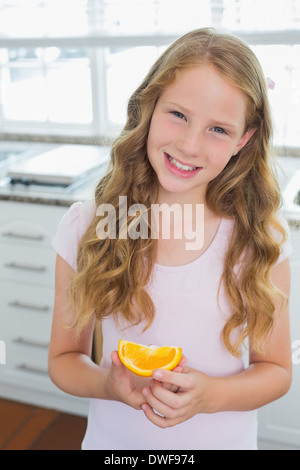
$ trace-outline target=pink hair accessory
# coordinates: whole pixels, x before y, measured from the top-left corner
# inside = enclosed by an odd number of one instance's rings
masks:
[[[274,90],[274,89],[276,85],[276,83],[269,77],[267,77],[266,80],[268,89],[273,90]]]

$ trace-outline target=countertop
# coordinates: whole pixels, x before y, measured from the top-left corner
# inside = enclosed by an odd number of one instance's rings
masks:
[[[79,184],[70,191],[64,188],[58,188],[51,190],[36,187],[33,189],[29,186],[20,188],[20,185],[15,185],[15,187],[10,187],[2,186],[0,181],[0,200],[40,204],[60,206],[68,207],[77,201],[82,201],[90,199],[94,197],[94,192],[98,183],[103,175],[105,174],[105,168],[103,167],[101,171],[89,178]]]
[[[68,207],[75,202],[81,200],[85,200],[93,198],[95,189],[98,183],[107,170],[108,162],[102,165],[91,174],[86,176],[70,186],[65,188],[61,187],[49,187],[41,185],[28,186],[19,184],[12,185],[8,185],[8,180],[5,175],[5,169],[2,168],[2,175],[0,170],[0,200],[33,203]],[[0,142],[0,150],[15,149],[28,149],[28,155],[33,156],[52,149],[61,145],[54,144],[32,143],[9,142]]]

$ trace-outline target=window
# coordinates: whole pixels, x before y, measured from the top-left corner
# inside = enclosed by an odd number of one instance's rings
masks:
[[[275,88],[269,91],[275,126],[275,144],[280,147],[300,147],[300,134],[296,128],[300,109],[300,0],[275,1],[271,0],[7,0],[0,0],[0,123],[3,132],[56,134],[111,137],[117,135],[125,121],[127,100],[163,49],[180,35],[192,29],[209,26],[237,35],[247,42],[261,61],[266,77],[270,77],[275,83]]]
[[[148,71],[151,65],[158,57],[162,48],[150,46],[145,46],[141,47],[123,48],[117,49],[107,48],[105,60],[106,65],[107,89],[107,98],[108,120],[110,126],[120,126],[125,122],[126,114],[126,104],[132,92],[136,89],[143,79]],[[118,99],[116,99],[116,90],[118,90]]]
[[[236,30],[245,31],[260,31],[264,32],[271,31],[285,31],[299,28],[300,18],[300,5],[298,0],[288,0],[284,1],[268,0],[223,0],[212,2],[218,4],[222,10],[222,15],[221,26],[232,31]]]
[[[274,144],[281,147],[300,147],[300,133],[298,128],[298,124],[300,112],[300,45],[289,46],[287,45],[269,45],[267,46],[255,46],[253,49],[263,66],[266,77],[271,77],[275,83],[275,87],[269,93],[272,110],[274,125]]]
[[[45,124],[74,124],[84,125],[92,123],[92,102],[90,61],[85,49],[63,49],[56,47],[45,48],[37,47],[30,48],[2,49],[0,57],[2,77],[2,108],[3,118],[6,122],[10,121]]]

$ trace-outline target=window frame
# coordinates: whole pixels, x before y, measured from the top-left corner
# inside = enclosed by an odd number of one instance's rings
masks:
[[[47,134],[52,135],[67,136],[65,135],[75,136],[79,134],[84,137],[88,137],[94,135],[98,132],[99,126],[97,117],[99,116],[99,111],[97,107],[98,102],[97,98],[98,88],[96,85],[98,77],[94,72],[97,66],[97,59],[94,49],[85,48],[87,52],[91,73],[92,112],[93,114],[93,119],[90,124],[78,123],[57,123],[49,121],[41,122],[33,120],[28,120],[8,119],[4,117],[3,106],[3,100],[0,94],[0,120],[1,132],[4,133],[32,134],[43,135]],[[28,45],[22,45],[17,42],[13,46],[9,43],[4,46],[0,39],[0,48],[9,49],[16,49],[20,47],[27,49],[37,48],[41,47],[40,42],[33,40],[32,39]],[[42,47],[51,47],[55,46],[59,47],[56,42],[54,43],[49,42],[49,44]],[[1,79],[2,71],[2,64],[0,64],[0,81]],[[40,69],[42,70],[46,67],[41,62]],[[6,63],[3,67],[6,68]],[[74,43],[72,47],[74,49]]]
[[[178,34],[161,34],[133,35],[125,34],[121,35],[99,34],[89,36],[53,38],[54,37],[32,38],[0,38],[0,48],[16,48],[21,47],[25,48],[46,47],[75,48],[86,48],[90,60],[93,113],[93,120],[90,125],[82,124],[68,124],[42,123],[18,121],[8,121],[3,118],[2,101],[0,96],[0,122],[2,133],[50,135],[66,136],[97,137],[103,139],[110,139],[116,137],[122,128],[117,125],[109,125],[106,95],[106,73],[107,65],[105,61],[105,48],[151,46],[166,46],[170,44],[184,33]],[[300,30],[266,31],[248,32],[235,30],[230,32],[244,41],[250,46],[281,45],[300,45]],[[295,149],[300,152],[300,147]]]

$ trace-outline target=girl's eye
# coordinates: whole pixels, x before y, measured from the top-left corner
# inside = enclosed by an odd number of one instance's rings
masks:
[[[185,117],[182,113],[177,111],[173,111],[172,113],[174,116],[179,118],[180,119],[185,119]]]
[[[227,132],[222,128],[218,127],[215,127],[211,129],[218,134],[227,134]]]

